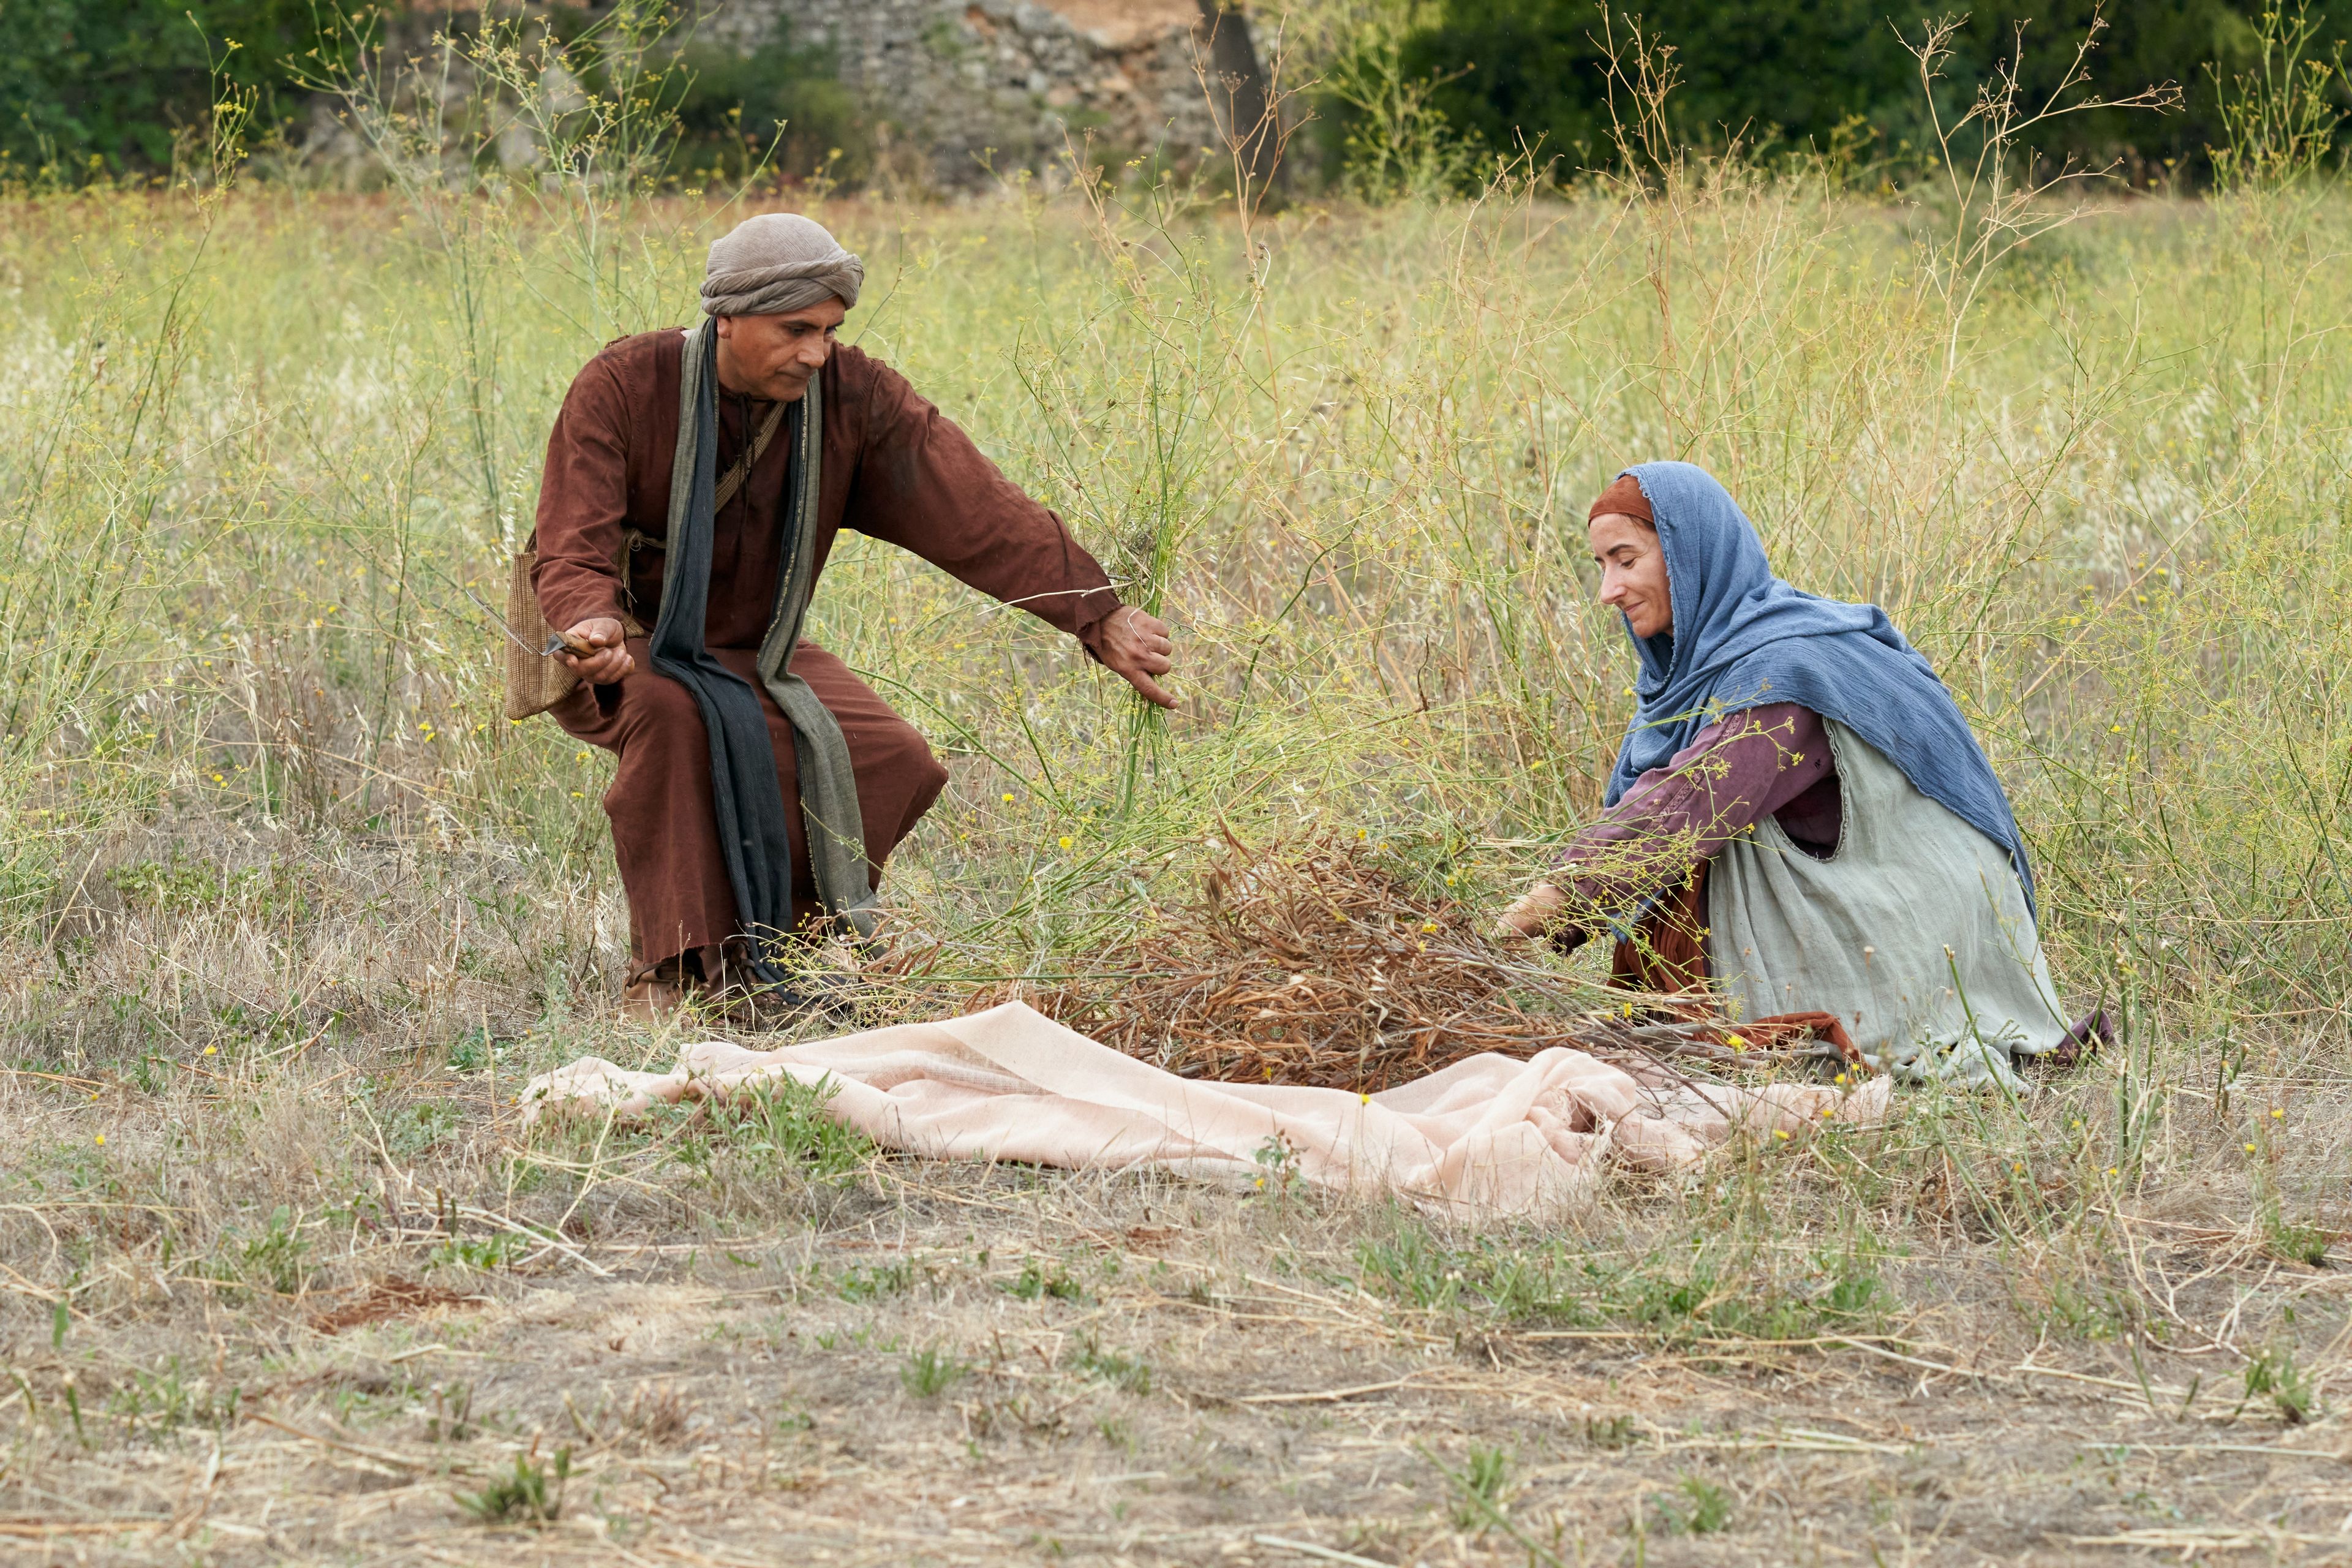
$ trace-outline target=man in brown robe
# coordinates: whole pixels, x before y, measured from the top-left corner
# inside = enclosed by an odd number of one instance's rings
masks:
[[[717,832],[711,750],[694,693],[652,668],[646,637],[661,603],[672,476],[681,423],[682,331],[670,328],[616,340],[575,377],[551,434],[537,517],[534,585],[546,619],[591,652],[561,655],[583,679],[551,712],[572,736],[615,752],[619,769],[604,798],[633,925],[627,1004],[640,1016],[664,1016],[692,988],[726,984],[749,952]],[[818,572],[840,528],[891,542],[1069,634],[1151,702],[1173,706],[1155,679],[1171,668],[1168,626],[1118,600],[1103,570],[1055,514],[1014,487],[961,431],[885,363],[834,337],[862,281],[862,267],[810,219],[780,214],[753,218],[714,245],[702,301],[717,330],[717,472],[733,469],[766,421],[819,378],[822,437],[814,535]],[[799,797],[793,730],[754,669],[773,616],[787,542],[778,524],[793,442],[772,438],[714,514],[704,645],[716,660],[759,692],[789,822],[793,918],[805,924],[819,910]],[[930,806],[949,777],[919,733],[835,657],[803,638],[789,663],[838,721],[853,766],[870,885],[877,887],[887,857]]]

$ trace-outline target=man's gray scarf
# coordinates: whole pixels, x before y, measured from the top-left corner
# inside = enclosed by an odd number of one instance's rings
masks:
[[[776,943],[794,928],[787,810],[758,692],[708,653],[705,634],[713,546],[718,432],[716,331],[708,317],[684,336],[678,439],[671,480],[664,584],[649,649],[654,670],[686,686],[697,701],[709,738],[717,832],[736,900],[740,930],[751,942],[751,971],[763,984],[785,983]],[[815,885],[824,915],[845,919],[859,938],[871,934],[876,917],[852,761],[837,721],[790,666],[814,584],[823,421],[820,376],[788,411],[784,433],[790,455],[778,523],[785,546],[774,613],[756,660],[758,676],[793,728],[801,801]]]

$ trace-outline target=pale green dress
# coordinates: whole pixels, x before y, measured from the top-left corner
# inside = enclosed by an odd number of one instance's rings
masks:
[[[1902,770],[1842,724],[1825,721],[1840,781],[1843,815],[1836,850],[1820,859],[1797,847],[1772,816],[1731,841],[1715,860],[1707,884],[1708,968],[1738,1016],[1756,1017],[1793,1011],[1828,1011],[1837,1016],[1871,1064],[1907,1082],[1937,1079],[2024,1088],[2015,1070],[2021,1060],[2058,1047],[2067,1031],[2021,885],[2002,847],[1915,787]]]

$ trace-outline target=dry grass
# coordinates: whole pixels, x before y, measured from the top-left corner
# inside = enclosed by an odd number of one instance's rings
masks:
[[[2130,1173],[2108,1168],[2124,1051],[2014,1114],[1984,1100],[1906,1095],[1888,1127],[1788,1150],[1739,1143],[1688,1180],[1622,1179],[1564,1229],[1434,1226],[1407,1212],[1284,1191],[1249,1199],[1172,1181],[933,1165],[821,1141],[807,1108],[511,1132],[513,1088],[588,1047],[633,1063],[669,1060],[677,1041],[589,1015],[520,1016],[509,976],[540,950],[476,932],[467,963],[425,940],[481,891],[383,880],[363,862],[341,899],[314,889],[314,906],[410,934],[376,984],[456,976],[437,1003],[321,1032],[299,1016],[263,1050],[226,1023],[180,1016],[231,1047],[0,1078],[0,1122],[18,1154],[0,1204],[0,1325],[14,1381],[0,1394],[0,1533],[18,1553],[61,1561],[767,1562],[1321,1563],[1300,1546],[1383,1563],[2083,1562],[2092,1541],[2137,1559],[2334,1561],[2343,1554],[2347,1278],[2274,1195],[2343,1161],[2352,1118],[2328,1034],[2274,1039],[2276,1067],[2230,1084],[2240,1103],[2293,1109],[2248,1160],[2209,1090],[2174,1084]],[[157,948],[296,984],[311,936],[217,904],[163,913],[142,903],[95,922],[83,970],[94,1022],[110,969]],[[1217,897],[1230,919],[1285,900],[1273,876]]]
[[[2283,1309],[2340,1321],[2345,1279],[2269,1258],[2224,1191],[2108,1194],[2094,1206],[2126,1279],[2146,1289],[2151,1321],[2085,1340],[2016,1310],[2038,1280],[2067,1277],[2079,1239],[2007,1233],[1994,1213],[1916,1205],[1906,1244],[1856,1264],[1811,1222],[1753,1229],[1742,1206],[1835,1179],[1808,1156],[1750,1171],[1753,1151],[1681,1194],[1628,1186],[1567,1234],[1433,1231],[1406,1212],[1228,1195],[1175,1183],[948,1168],[874,1156],[834,1175],[790,1168],[742,1130],[515,1148],[478,1118],[415,1154],[310,1144],[309,1168],[258,1170],[275,1143],[215,1137],[173,1160],[172,1130],[237,1123],[236,1105],[334,1100],[321,1069],[294,1096],[250,1081],[139,1096],[18,1087],[10,1128],[50,1149],[107,1126],[103,1164],[146,1201],[40,1207],[68,1251],[92,1230],[222,1226],[201,1264],[131,1252],[72,1289],[61,1335],[21,1284],[10,1314],[11,1444],[0,1532],[17,1552],[62,1561],[773,1562],[1320,1562],[1336,1551],[1377,1563],[2082,1562],[2089,1549],[2324,1561],[2342,1554],[2347,1437],[2335,1419],[2289,1423],[2275,1394],[2249,1397],[2240,1352],[2263,1344]],[[298,1205],[276,1252],[233,1194],[257,1180]],[[2297,1364],[2316,1385],[2342,1378],[2342,1339]],[[470,1085],[419,1073],[410,1094],[462,1099]],[[544,1519],[513,1488],[518,1460],[544,1484]],[[565,1247],[525,1245],[488,1265],[520,1224]],[[1915,1123],[1864,1157],[1916,1155]],[[326,1205],[338,1183],[370,1171],[374,1191]]]
[[[1079,977],[1044,987],[1024,981],[961,987],[930,978],[954,953],[940,943],[900,942],[862,968],[866,1012],[884,1018],[982,1009],[1018,997],[1076,1030],[1181,1076],[1381,1091],[1487,1051],[1526,1057],[1550,1047],[1573,1047],[1654,1075],[1701,1064],[1751,1074],[1813,1058],[1797,1040],[1749,1027],[1737,1047],[1722,1042],[1734,1025],[1702,1000],[1633,997],[1492,940],[1493,910],[1460,901],[1366,834],[1310,833],[1291,843],[1252,847],[1224,830],[1223,852],[1207,858],[1195,897],[1167,901],[1154,921],[1092,953]]]
[[[605,337],[676,319],[717,208],[587,179],[456,194],[437,174],[386,198],[102,194],[11,203],[0,232],[0,1540],[56,1561],[1037,1562],[2035,1562],[2344,1559],[2352,890],[2338,864],[2352,758],[2344,464],[2352,205],[2326,183],[2105,211],[1952,288],[1968,220],[1734,168],[1689,167],[1657,188],[1364,212],[1303,207],[1239,237],[1163,192],[1121,208],[1021,190],[966,209],[830,205],[873,279],[850,332],[901,365],[1182,630],[1184,708],[1141,716],[1074,650],[873,542],[844,540],[819,597],[819,635],[926,729],[953,781],[887,883],[903,943],[877,1016],[1022,990],[1141,1053],[1220,1074],[1379,1083],[1476,1048],[1573,1038],[1734,1071],[1693,1027],[1650,1034],[1594,1015],[1599,956],[1496,955],[1477,930],[1590,806],[1626,714],[1622,631],[1588,606],[1575,519],[1621,461],[1671,453],[1722,472],[1801,586],[1879,601],[1948,675],[2018,802],[2067,1000],[2116,1007],[2116,1047],[2027,1100],[1906,1093],[1885,1127],[1775,1148],[1738,1142],[1685,1180],[1620,1182],[1563,1231],[1438,1226],[1391,1210],[1084,1175],[924,1166],[851,1145],[805,1103],[518,1136],[510,1100],[526,1076],[586,1053],[666,1066],[680,1041],[615,1018],[626,927],[599,812],[604,759],[496,715],[497,645],[476,610],[530,510],[539,442],[569,375]]]

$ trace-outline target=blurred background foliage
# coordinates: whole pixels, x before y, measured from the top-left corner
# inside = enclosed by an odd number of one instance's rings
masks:
[[[230,90],[256,95],[250,141],[286,168],[316,136],[314,85],[341,78],[380,42],[386,64],[429,48],[436,32],[471,35],[482,26],[479,9],[407,5],[335,5],[330,0],[0,0],[0,172],[16,182],[67,185],[170,173],[183,149],[202,143],[216,96]],[[665,47],[657,89],[677,125],[669,175],[689,181],[740,180],[762,168],[782,168],[855,184],[870,168],[872,121],[823,47],[802,47],[783,26],[751,54],[698,37],[695,7],[606,4],[505,8],[546,22],[593,91],[606,87],[596,67],[616,10],[656,14]],[[622,32],[638,40],[646,30],[635,16]]]
[[[1494,156],[1534,145],[1562,177],[1615,165],[1609,58],[1636,37],[1673,48],[1668,130],[1679,145],[1817,157],[1851,185],[1902,184],[1925,168],[1929,128],[1910,41],[1950,8],[1875,0],[1671,0],[1605,8],[1590,0],[1262,0],[1255,7],[1262,52],[1287,51],[1318,84],[1293,104],[1318,122],[1293,155],[1297,174],[1370,198],[1433,186],[1475,189],[1492,173]],[[166,172],[185,138],[200,132],[214,94],[212,76],[257,95],[257,147],[297,148],[316,138],[311,97],[300,87],[348,67],[357,32],[339,19],[346,10],[388,38],[423,43],[453,15],[434,5],[337,7],[310,0],[0,0],[0,165],[19,179],[68,184]],[[2087,66],[2091,95],[2118,99],[2161,83],[2178,84],[2184,100],[2167,115],[2092,110],[2051,122],[2032,151],[2046,160],[2117,161],[2134,184],[2202,187],[2213,175],[2210,148],[2226,143],[2220,110],[2234,77],[2260,67],[2266,6],[2254,0],[1990,0],[1968,8],[1939,90],[1948,115],[2001,63],[2016,59],[2026,100],[2055,90],[2074,46],[2105,23]],[[695,183],[738,180],[765,169],[855,188],[869,181],[891,114],[841,81],[831,52],[781,31],[751,54],[698,37],[697,5],[679,5],[667,18],[668,85],[680,129],[669,177]],[[2310,57],[2331,61],[2352,34],[2352,0],[2325,0],[2302,9]],[[612,5],[520,6],[560,33],[593,31]],[[1615,112],[1630,112],[1622,80]],[[2340,71],[2330,89],[2346,107]]]
[[[2001,63],[2016,60],[2026,100],[2044,100],[2058,89],[2073,46],[2106,23],[2087,66],[2092,94],[2119,99],[2169,81],[2184,90],[2181,109],[2167,115],[2092,110],[2053,124],[2037,151],[2047,158],[2121,159],[2136,185],[2209,177],[2208,148],[2226,142],[2219,118],[2222,87],[2260,61],[2263,6],[2221,0],[1989,0],[1964,7],[1853,0],[1651,0],[1615,11],[1614,30],[1622,44],[1634,28],[1672,47],[1678,80],[1667,115],[1679,143],[1720,149],[1736,140],[1756,153],[1813,152],[1906,175],[1921,167],[1930,132],[1913,45],[1936,18],[1966,14],[1937,96],[1948,120]],[[1404,79],[1430,83],[1432,107],[1460,132],[1496,150],[1515,150],[1522,138],[1578,169],[1612,160],[1607,32],[1592,0],[1446,0],[1412,17],[1397,59]],[[2318,55],[2330,58],[2352,28],[2352,4],[2333,0],[2305,12]],[[1361,113],[1342,104],[1342,129]],[[1620,86],[1618,114],[1631,113]]]
[[[279,124],[300,113],[304,95],[292,84],[297,69],[332,46],[311,0],[0,0],[0,155],[16,171],[68,182],[172,168],[175,149],[187,138],[204,136],[215,97],[215,72],[227,86],[258,92],[267,121]]]
[[[688,171],[712,184],[742,179],[762,166],[799,174],[823,170],[826,177],[853,186],[864,184],[873,171],[874,129],[856,94],[838,79],[832,53],[820,47],[799,47],[787,36],[773,37],[751,55],[710,42],[689,41],[677,57],[683,75],[677,110],[682,153]]]

